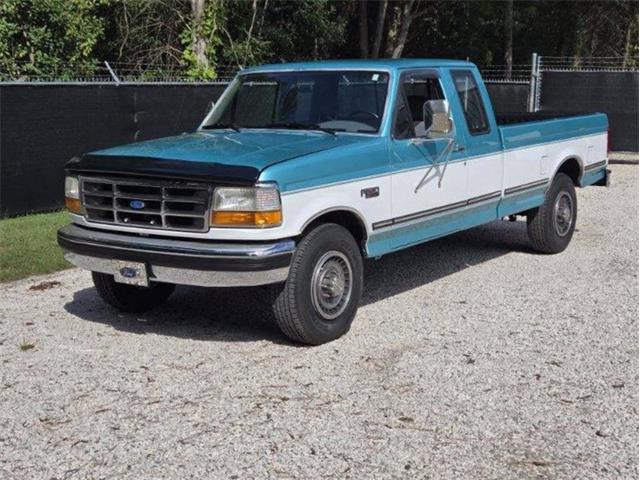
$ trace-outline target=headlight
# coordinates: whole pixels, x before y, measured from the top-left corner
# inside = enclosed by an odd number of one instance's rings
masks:
[[[79,214],[81,213],[81,207],[79,186],[79,182],[77,177],[67,176],[65,179],[65,205],[68,210],[74,213]]]
[[[213,207],[211,218],[211,226],[219,226],[259,227],[261,228],[279,226],[282,222],[282,217],[280,197],[278,189],[273,185],[263,185],[255,187],[224,187],[216,188],[214,192]]]

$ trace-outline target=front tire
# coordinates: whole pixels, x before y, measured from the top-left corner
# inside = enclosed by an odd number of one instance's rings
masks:
[[[312,230],[300,241],[293,256],[287,281],[274,303],[274,311],[277,323],[284,334],[294,341],[315,345],[326,343],[338,338],[349,330],[358,308],[363,289],[363,260],[358,246],[353,236],[342,226],[328,223],[320,225]]]
[[[545,196],[544,203],[539,207],[531,211],[527,216],[527,227],[529,238],[534,249],[539,252],[549,254],[559,253],[565,250],[572,238],[575,228],[577,216],[577,198],[573,182],[570,177],[563,173],[559,173],[555,177]]]
[[[98,293],[103,300],[120,311],[127,312],[139,313],[147,311],[165,302],[175,289],[175,285],[166,283],[151,283],[149,287],[141,287],[119,283],[115,282],[113,275],[109,275],[104,273],[92,272],[92,276],[94,284]]]

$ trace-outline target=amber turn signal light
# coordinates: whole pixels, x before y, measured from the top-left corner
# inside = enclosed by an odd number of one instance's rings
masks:
[[[211,226],[237,226],[260,227],[271,227],[280,225],[282,221],[282,215],[281,210],[276,210],[272,211],[255,212],[251,211],[213,211],[211,217]]]
[[[65,205],[68,210],[73,213],[77,214],[81,214],[81,204],[80,200],[75,198],[65,197]]]

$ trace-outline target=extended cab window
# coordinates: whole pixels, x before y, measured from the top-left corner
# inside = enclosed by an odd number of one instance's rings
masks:
[[[214,109],[204,128],[318,129],[341,132],[368,133],[378,133],[385,108],[389,79],[388,73],[371,71],[306,71],[251,73],[240,75],[229,87]]]
[[[474,135],[486,133],[490,130],[488,121],[482,98],[475,80],[471,71],[465,70],[457,70],[450,72],[454,81],[457,93],[459,97],[470,133]]]
[[[424,122],[424,104],[429,100],[440,100],[445,98],[440,84],[439,79],[433,77],[415,76],[408,76],[403,79],[396,116],[396,120],[394,132],[395,138],[399,138],[422,137],[426,135],[426,130]]]

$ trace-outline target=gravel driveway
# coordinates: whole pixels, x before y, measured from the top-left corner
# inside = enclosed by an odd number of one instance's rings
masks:
[[[76,270],[0,285],[0,478],[515,478],[633,478],[638,476],[638,166],[613,165],[612,187],[580,190],[578,228],[568,251],[553,257],[530,252],[524,223],[498,222],[366,263],[364,300],[349,334],[334,343],[314,348],[292,346],[276,329],[269,310],[272,289],[215,290],[183,288],[161,309],[139,317],[115,313],[98,299],[87,272]]]

